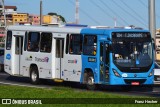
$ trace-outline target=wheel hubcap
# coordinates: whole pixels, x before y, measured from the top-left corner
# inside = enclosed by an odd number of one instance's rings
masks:
[[[37,75],[34,71],[32,74],[32,80],[35,81],[37,80]]]
[[[93,77],[89,77],[88,79],[88,83],[87,81],[88,85],[93,85],[94,84],[94,80]]]

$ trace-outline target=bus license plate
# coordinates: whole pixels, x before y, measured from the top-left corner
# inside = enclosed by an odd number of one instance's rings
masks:
[[[131,85],[140,85],[140,83],[138,82],[132,82]]]

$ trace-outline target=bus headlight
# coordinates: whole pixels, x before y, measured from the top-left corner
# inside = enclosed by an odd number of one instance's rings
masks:
[[[121,77],[119,73],[114,69],[112,69],[114,73],[115,76],[120,77]]]
[[[151,77],[154,73],[154,69],[149,73],[148,77]]]

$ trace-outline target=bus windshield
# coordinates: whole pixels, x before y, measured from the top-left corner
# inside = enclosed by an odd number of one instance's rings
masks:
[[[128,71],[128,72],[135,71],[144,71],[142,72],[149,70],[150,66],[151,68],[153,58],[152,45],[151,39],[147,38],[140,38],[130,37],[128,38],[114,38],[113,41],[113,61],[116,66],[123,72]]]

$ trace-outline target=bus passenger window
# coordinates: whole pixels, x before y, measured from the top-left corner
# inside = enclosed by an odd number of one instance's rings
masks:
[[[24,47],[24,51],[26,51],[27,47],[27,40],[28,36],[27,38],[28,34],[29,33],[25,32],[25,38]]]
[[[11,49],[12,37],[12,32],[10,31],[8,31],[7,34],[6,47],[7,50],[10,50]]]
[[[28,51],[37,52],[39,51],[39,47],[40,33],[38,32],[29,32],[28,38],[28,42],[27,46],[28,44],[27,49]]]
[[[41,33],[41,39],[40,46],[40,50],[41,52],[50,53],[51,52],[52,42],[52,33]]]
[[[82,52],[82,35],[78,34],[71,34],[70,37],[70,44],[69,53],[71,54],[80,55]]]
[[[69,34],[67,34],[66,45],[65,44],[66,48],[66,54],[68,54],[69,48]]]
[[[23,42],[23,37],[16,37],[15,40],[15,53],[16,55],[20,55],[21,54],[22,56],[22,52]]]
[[[85,35],[84,37],[84,41],[83,46],[84,44],[83,53],[85,55],[87,55],[96,56],[97,46],[97,36],[93,35]]]

